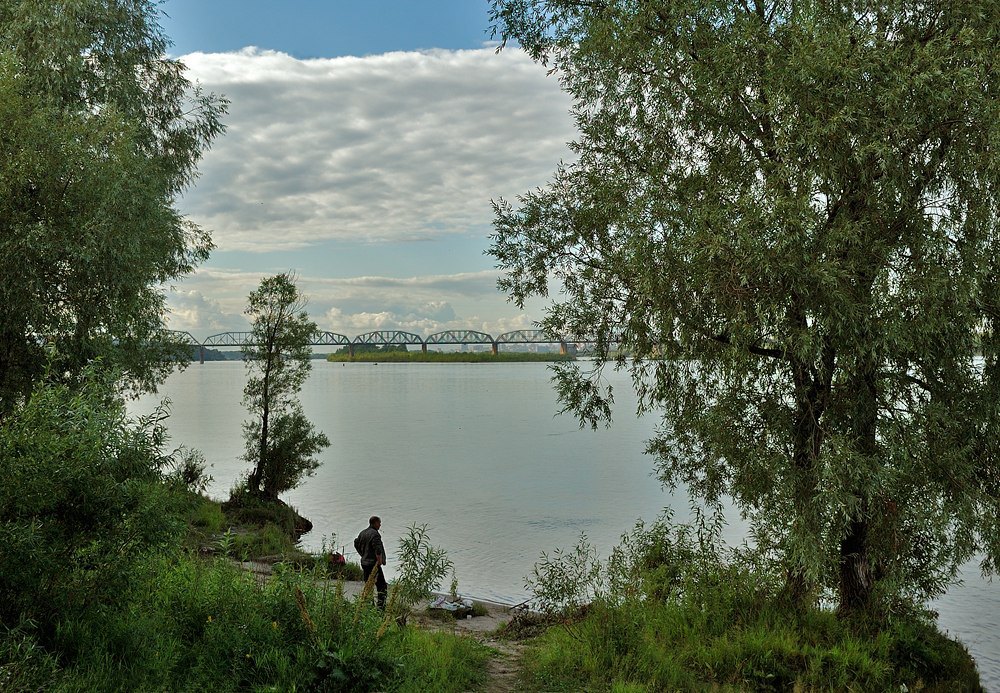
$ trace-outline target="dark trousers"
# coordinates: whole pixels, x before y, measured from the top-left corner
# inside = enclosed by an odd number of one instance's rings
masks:
[[[376,564],[368,565],[362,564],[364,580],[367,583],[373,569],[378,571],[375,581],[375,585],[377,592],[377,604],[379,609],[384,610],[386,605],[387,590],[388,586],[380,566]]]

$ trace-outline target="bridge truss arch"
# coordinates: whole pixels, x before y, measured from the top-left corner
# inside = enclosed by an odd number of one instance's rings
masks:
[[[162,331],[173,336],[178,341],[191,346],[201,346],[201,343],[192,335],[189,332],[181,330],[174,330],[166,329]]]
[[[425,340],[427,344],[491,344],[495,341],[492,336],[486,333],[472,330],[448,330],[429,335]]]
[[[236,347],[240,347],[247,345],[254,344],[253,333],[246,331],[241,332],[228,332],[215,334],[208,337],[202,342],[202,346],[209,347],[223,346]]]
[[[351,344],[351,339],[342,334],[326,331],[319,331],[315,339],[311,344],[315,346],[347,346]]]
[[[496,344],[559,344],[560,349],[560,353],[564,355],[568,353],[567,341],[560,337],[553,337],[548,333],[542,330],[516,330],[501,334],[496,340]]]
[[[549,344],[556,343],[563,343],[561,338],[553,338],[542,330],[517,330],[504,333],[497,337],[496,341],[499,343],[545,343]]]
[[[490,344],[493,355],[497,354],[498,349],[496,340],[490,335],[483,332],[472,330],[449,330],[432,334],[427,337],[425,341],[426,344],[456,344],[460,345],[477,344]]]
[[[369,332],[358,336],[353,340],[352,344],[379,345],[404,344],[408,345],[415,344],[424,345],[424,339],[416,334],[408,332],[396,330],[385,330]]]

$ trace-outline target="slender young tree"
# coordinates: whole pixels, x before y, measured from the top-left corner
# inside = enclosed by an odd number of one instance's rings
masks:
[[[801,606],[822,594],[835,596],[845,614],[925,599],[944,590],[961,563],[982,551],[989,571],[1000,557],[1000,467],[997,455],[998,202],[1000,198],[1000,73],[996,68],[1000,7],[993,1],[740,0],[493,0],[494,30],[552,68],[575,102],[577,160],[559,167],[550,185],[510,203],[498,201],[491,252],[506,272],[499,284],[518,304],[556,283],[565,296],[548,311],[543,325],[556,334],[597,338],[600,356],[593,372],[566,365],[557,372],[557,387],[566,405],[592,424],[609,416],[610,391],[599,379],[605,363],[631,369],[642,410],[662,410],[662,427],[649,445],[663,480],[713,504],[728,496],[750,520],[757,547],[784,572],[788,593]]]
[[[276,500],[279,494],[297,486],[305,475],[311,475],[320,464],[314,455],[329,445],[329,440],[306,419],[298,401],[298,394],[311,368],[311,343],[318,329],[304,310],[306,303],[289,272],[263,279],[258,288],[249,295],[246,312],[252,323],[251,339],[242,349],[249,378],[244,390],[244,402],[253,418],[243,424],[246,447],[245,459],[254,466],[248,476],[247,491],[255,496]]]
[[[174,200],[194,179],[196,163],[212,140],[221,134],[225,100],[202,93],[186,79],[182,63],[164,56],[169,43],[158,26],[159,4],[153,0],[68,0],[57,2],[0,0],[0,289],[0,418],[26,396],[45,370],[44,344],[54,345],[58,366],[49,372],[72,379],[96,357],[123,370],[129,385],[145,388],[156,384],[170,368],[161,346],[169,341],[161,328],[165,302],[162,285],[185,275],[206,258],[211,246],[209,235],[179,215]]]

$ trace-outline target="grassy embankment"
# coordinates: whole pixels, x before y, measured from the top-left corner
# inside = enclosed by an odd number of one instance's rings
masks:
[[[473,689],[483,678],[489,649],[470,639],[397,626],[372,607],[347,596],[330,577],[360,579],[360,567],[355,564],[332,570],[324,558],[299,551],[288,531],[295,514],[290,508],[247,507],[224,510],[221,504],[194,494],[184,494],[188,527],[183,542],[187,550],[152,555],[132,566],[127,587],[105,604],[77,612],[42,632],[25,623],[0,637],[0,688],[7,690],[330,690],[459,691]],[[262,582],[227,558],[264,558],[278,562],[270,579]]]
[[[196,460],[161,456],[162,439],[150,427],[130,425],[123,403],[110,396],[109,385],[98,381],[79,389],[44,385],[0,429],[0,566],[0,690],[472,690],[483,681],[491,651],[475,641],[398,625],[366,601],[346,598],[321,561],[297,551],[290,539],[297,518],[289,507],[247,504],[227,509],[190,491],[202,485]],[[668,690],[979,690],[977,674],[965,648],[941,635],[923,613],[905,607],[887,610],[871,623],[843,620],[818,608],[797,615],[781,601],[778,577],[750,569],[751,562],[700,550],[676,527],[658,524],[624,541],[615,561],[592,571],[587,550],[555,557],[536,569],[536,591],[551,619],[527,644],[521,689],[649,691]],[[266,582],[238,568],[230,557],[278,556],[284,559]],[[523,634],[516,623],[507,633]]]
[[[227,516],[220,506],[193,492],[205,487],[204,466],[197,455],[167,452],[158,414],[136,422],[129,416],[111,375],[89,372],[75,385],[44,383],[0,424],[0,645],[0,690],[106,691],[121,690],[328,690],[463,691],[477,686],[491,651],[474,641],[402,627],[376,610],[370,600],[347,598],[317,560],[301,555],[263,581],[236,566],[230,556],[287,553],[296,514],[284,505],[269,510],[246,502]],[[231,522],[247,528],[227,531]]]
[[[626,693],[699,690],[864,691],[982,691],[974,663],[961,643],[948,639],[930,622],[917,619],[897,622],[886,630],[867,633],[852,628],[829,611],[814,610],[797,619],[779,602],[736,595],[732,585],[718,585],[704,591],[705,601],[676,604],[652,603],[615,608],[602,603],[592,606],[585,615],[565,619],[528,638],[522,685],[524,691],[563,691],[608,690]],[[525,625],[516,623],[506,628],[509,637],[522,637]]]
[[[625,692],[676,690],[848,690],[981,691],[974,663],[963,645],[942,635],[928,615],[913,611],[877,621],[846,621],[827,609],[812,609],[797,617],[784,601],[774,579],[720,559],[698,561],[676,536],[672,555],[650,545],[640,557],[643,567],[627,589],[597,597],[587,605],[519,619],[500,631],[502,636],[523,640],[526,649],[518,686],[527,691],[607,690]],[[226,549],[231,555],[280,557],[289,565],[312,569],[312,577],[323,576],[327,567],[324,559],[301,552],[288,535],[295,515],[290,509],[228,508],[200,497],[191,507],[189,543],[202,546],[226,526],[238,527]],[[443,637],[411,629],[392,646],[421,648],[428,668],[420,676],[461,675],[468,686],[480,681],[487,652]],[[357,580],[361,568],[349,564],[341,575]],[[556,569],[554,574],[579,575],[581,571]],[[407,678],[396,690],[408,690]]]
[[[931,614],[903,606],[863,618],[841,618],[831,610],[814,607],[803,612],[792,608],[781,595],[781,579],[743,561],[701,556],[683,533],[661,532],[637,552],[628,556],[628,549],[641,543],[634,540],[618,553],[615,565],[599,566],[586,560],[587,550],[560,554],[536,571],[535,593],[546,614],[512,621],[501,634],[524,642],[520,691],[613,691],[620,693],[703,690],[744,691],[982,691],[975,664],[964,646],[940,633]]]
[[[486,352],[448,352],[430,351],[426,352],[414,351],[386,351],[384,352],[358,352],[352,357],[348,354],[329,354],[326,359],[331,362],[358,362],[403,363],[417,362],[424,363],[501,363],[534,362],[552,362],[574,360],[573,356],[555,353],[511,352],[501,352],[496,355]]]

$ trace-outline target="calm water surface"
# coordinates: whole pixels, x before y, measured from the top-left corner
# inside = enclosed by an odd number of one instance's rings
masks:
[[[526,599],[524,580],[542,551],[572,547],[583,532],[604,555],[639,517],[651,522],[664,507],[671,507],[679,520],[689,517],[686,495],[666,493],[652,474],[652,459],[643,454],[644,441],[654,433],[655,418],[634,416],[635,401],[626,374],[606,373],[617,398],[612,428],[581,431],[572,416],[555,414],[559,410],[545,364],[334,364],[318,361],[300,397],[307,416],[332,440],[315,475],[285,498],[314,523],[314,530],[302,539],[305,549],[317,550],[334,535],[350,558],[352,539],[375,513],[383,518],[382,533],[391,558],[386,573],[393,578],[392,551],[408,524],[428,524],[432,543],[446,549],[454,563],[461,593],[513,603]],[[213,496],[224,499],[235,479],[246,471],[240,425],[247,414],[240,403],[245,376],[241,362],[196,364],[170,377],[159,395],[170,400],[172,443],[201,449],[211,466]],[[935,603],[942,627],[961,638],[975,655],[988,690],[1000,691],[1000,585],[983,581],[971,564],[964,572],[964,582]],[[741,541],[744,527],[734,516],[724,534],[731,543]],[[147,396],[133,406],[137,414],[151,411],[160,398]]]

